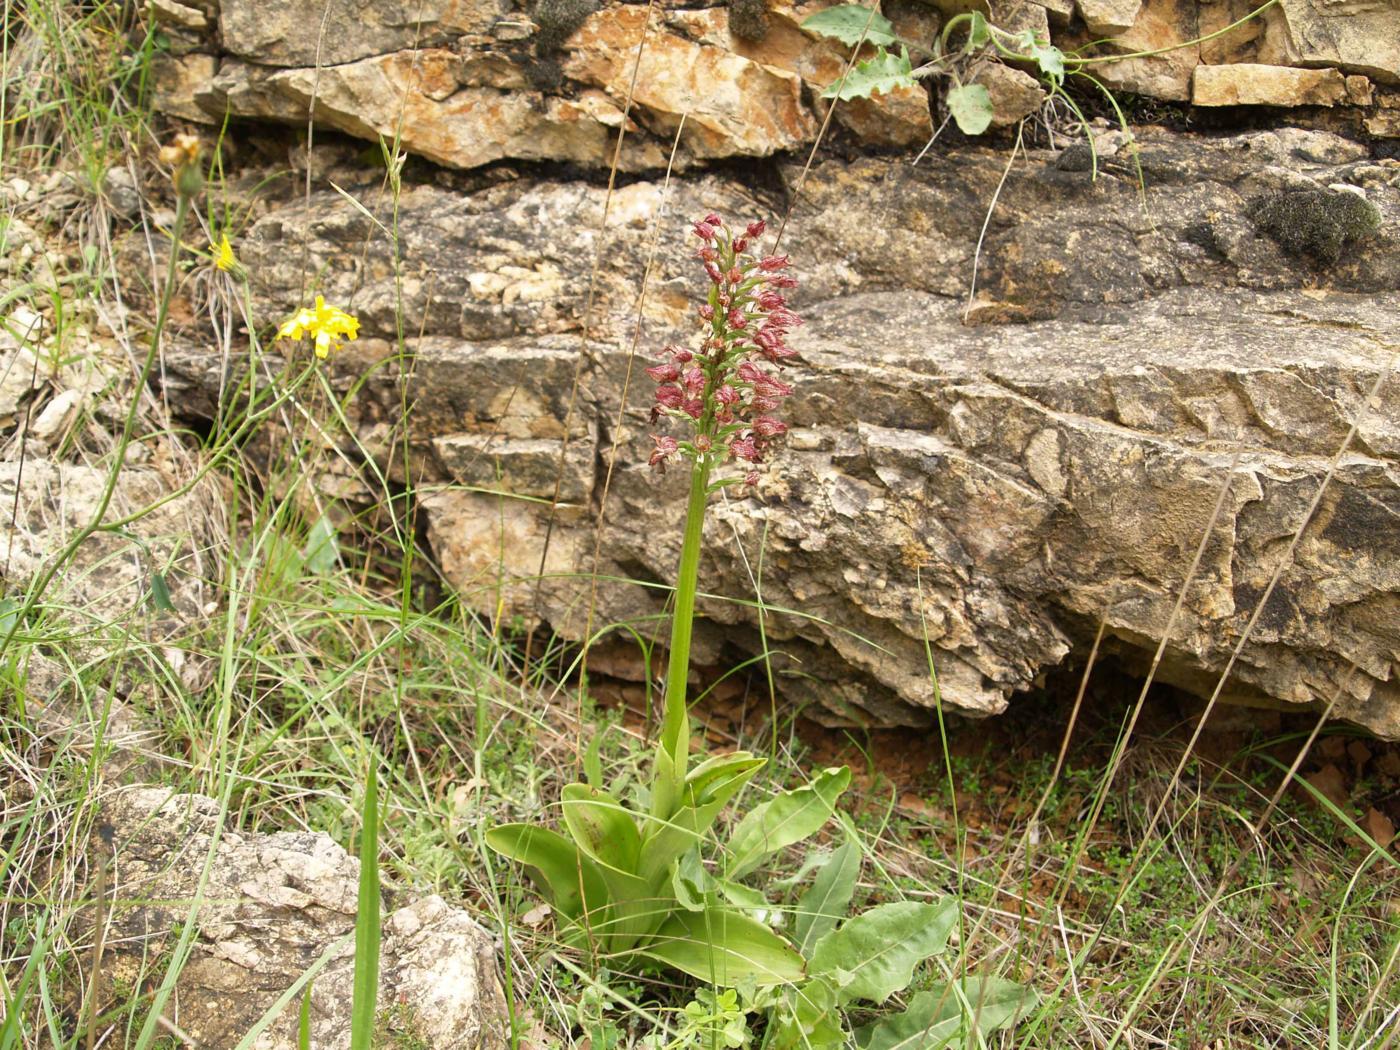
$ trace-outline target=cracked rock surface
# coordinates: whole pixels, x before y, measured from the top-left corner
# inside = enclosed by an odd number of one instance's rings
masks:
[[[1227,477],[1230,484],[1166,649],[1163,678],[1209,696],[1349,429],[1360,427],[1235,665],[1224,696],[1244,704],[1321,704],[1338,694],[1336,713],[1385,736],[1400,737],[1399,387],[1393,378],[1359,420],[1366,396],[1396,350],[1400,166],[1334,135],[1287,129],[1208,140],[1146,130],[1140,135],[1145,204],[1133,164],[1105,149],[1097,181],[1062,152],[1034,151],[1011,171],[982,243],[975,297],[967,301],[978,237],[1006,160],[990,149],[956,149],[915,168],[900,160],[824,161],[813,170],[783,238],[803,284],[793,304],[809,323],[795,332],[788,437],[753,497],[728,489],[708,523],[697,656],[731,665],[761,649],[756,581],[761,556],[764,627],[783,694],[834,721],[927,725],[933,701],[922,645],[931,640],[945,702],[972,715],[992,714],[1093,638],[1099,622],[1127,660],[1144,660],[1157,645]],[[368,377],[350,408],[363,446],[390,464],[401,397],[408,396],[416,478],[435,555],[468,601],[494,613],[498,572],[506,568],[508,611],[540,616],[569,638],[583,635],[591,588],[579,575],[598,570],[594,626],[627,622],[658,635],[665,590],[676,563],[685,478],[650,473],[645,365],[662,344],[695,334],[686,314],[702,281],[686,246],[684,217],[713,209],[738,219],[783,213],[780,185],[797,171],[780,166],[772,193],[734,175],[710,173],[619,188],[600,247],[603,186],[527,177],[467,191],[423,184],[405,192],[398,214],[405,309],[408,359],[393,349],[395,280],[381,229],[331,192],[275,208],[255,225],[242,248],[262,314],[272,320],[299,303],[304,272],[362,317],[365,336],[335,362],[341,387]],[[1325,254],[1255,223],[1256,202],[1304,194],[1320,223],[1354,212],[1358,193],[1381,223],[1318,232]],[[220,387],[220,360],[193,351],[170,363],[169,378],[192,413]],[[630,356],[653,219],[665,207],[635,361]],[[581,336],[594,256],[602,249],[590,339]],[[557,477],[560,490],[542,586],[535,588]]]
[[[181,975],[171,1017],[203,1047],[234,1047],[308,968],[319,964],[311,995],[311,1042],[315,1047],[342,1048],[349,1045],[358,862],[323,833],[240,834],[226,829],[213,841],[220,817],[217,800],[158,787],[134,787],[115,790],[103,807],[107,845],[94,860],[109,863],[112,899],[104,978],[133,985],[176,944],[175,925],[186,921],[207,858],[211,858],[192,954]],[[381,1020],[403,1044],[443,1050],[494,1050],[507,1045],[508,1018],[497,975],[494,938],[463,912],[434,895],[384,912],[380,986]],[[260,1050],[292,1050],[301,1000],[298,994],[252,1044]]]

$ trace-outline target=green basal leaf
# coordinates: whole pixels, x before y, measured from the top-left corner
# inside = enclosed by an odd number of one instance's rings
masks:
[[[671,881],[674,894],[681,907],[688,911],[697,912],[703,911],[710,899],[713,880],[704,867],[697,849],[692,849],[683,853],[674,862]]]
[[[485,836],[486,844],[498,853],[527,866],[531,877],[546,895],[554,911],[566,920],[581,922],[586,918],[595,925],[605,918],[609,897],[607,887],[596,865],[565,837],[551,830],[528,824],[507,824],[490,829]]]
[[[772,1013],[773,1020],[766,1045],[767,1050],[837,1050],[847,1045],[847,1038],[835,992],[829,983],[823,980],[810,980],[784,992],[782,1000]]]
[[[676,858],[699,842],[709,830],[724,806],[766,761],[742,752],[706,760],[692,769],[682,788],[683,804],[678,807],[669,821],[662,822],[653,818],[644,834],[638,874],[651,885],[658,885]]]
[[[1037,996],[1034,991],[998,977],[971,977],[951,985],[945,984],[913,996],[906,1010],[857,1031],[857,1041],[863,1050],[937,1050],[956,1040],[958,1046],[966,1045],[967,1038],[975,1034],[985,1035],[1014,1025],[1037,1004]]]
[[[907,51],[902,49],[899,55],[890,54],[882,45],[874,57],[857,63],[847,74],[844,80],[838,80],[826,88],[822,96],[848,101],[857,98],[870,98],[873,92],[887,93],[898,88],[917,86],[912,67]]]
[[[980,135],[990,126],[994,113],[994,109],[989,91],[985,86],[978,84],[956,86],[949,90],[947,96],[947,106],[958,126],[967,135]]]
[[[810,888],[797,900],[794,934],[799,952],[805,957],[809,957],[817,942],[834,930],[838,921],[845,916],[855,889],[861,866],[861,849],[849,832],[844,844],[833,852],[818,872]]]
[[[175,612],[176,608],[173,602],[171,593],[164,575],[155,571],[151,576],[151,598],[153,606],[159,611],[168,612]],[[4,612],[0,612],[1,617]]]
[[[587,784],[576,783],[566,786],[561,793],[564,822],[576,844],[581,850],[604,867],[631,874],[635,873],[641,849],[641,838],[634,821],[622,804],[605,791]]]
[[[958,915],[958,901],[948,897],[939,903],[898,902],[877,906],[852,919],[817,942],[810,957],[809,970],[815,976],[829,976],[838,987],[838,998],[842,1004],[859,999],[880,1003],[907,986],[918,963],[943,951]]]
[[[729,841],[730,861],[727,874],[729,879],[738,879],[755,869],[766,857],[808,837],[821,828],[834,812],[836,800],[850,783],[851,775],[848,767],[824,769],[810,784],[783,793],[751,810],[739,823]]]
[[[701,981],[730,988],[747,979],[759,986],[794,983],[803,977],[802,959],[783,939],[766,926],[731,908],[718,906],[706,908],[703,912],[675,912],[658,930],[652,942],[640,949],[641,953],[674,967]]]
[[[324,513],[312,526],[302,553],[303,563],[309,573],[316,576],[326,576],[333,572],[339,562],[339,551],[336,527]]]
[[[892,23],[877,11],[872,14],[871,8],[851,4],[824,9],[803,20],[801,27],[809,32],[838,40],[848,45],[853,46],[863,41],[871,44],[886,45],[896,43],[897,36]]]

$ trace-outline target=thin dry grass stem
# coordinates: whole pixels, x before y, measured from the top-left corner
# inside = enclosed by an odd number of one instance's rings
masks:
[[[1213,892],[1184,934],[1175,941],[1165,957],[1157,965],[1151,981],[1134,998],[1109,1044],[1109,1048],[1116,1046],[1129,1028],[1143,1002],[1157,990],[1167,973],[1171,971],[1187,945],[1195,943],[1207,920],[1223,899],[1229,884],[1249,854],[1240,851],[1221,874]],[[1262,812],[1253,825],[1253,835],[1261,835],[1297,774],[1337,703],[1348,688],[1357,668],[1353,662],[1316,720],[1309,734]]]
[[[1163,631],[1162,637],[1125,726],[1121,733],[1093,804],[1089,818],[1080,834],[1079,845],[1071,855],[1068,869],[1057,892],[1053,907],[1060,907],[1073,884],[1075,872],[1100,817],[1110,789],[1118,774],[1138,720],[1145,705],[1147,696],[1196,576],[1223,510],[1242,452],[1237,448],[1231,459],[1215,505]],[[1035,955],[1039,956],[1041,946],[1037,943]]]
[[[583,370],[592,341],[593,316],[602,261],[606,247],[607,224],[613,201],[619,164],[643,57],[652,28],[657,0],[648,0],[646,15],[642,25],[609,170],[608,182],[598,229],[598,241],[591,270],[582,323],[580,350],[576,360],[564,422],[554,487],[531,601],[532,615],[527,631],[522,662],[528,677],[532,644],[537,625],[541,591],[564,478],[571,425],[576,409]]]
[[[595,521],[589,596],[586,608],[583,649],[577,663],[586,679],[588,650],[593,638],[593,625],[595,616],[602,541],[611,482],[624,432],[628,398],[635,360],[642,334],[645,305],[656,257],[673,168],[688,114],[683,113],[677,127],[663,180],[661,196],[653,222],[637,301],[634,328],[626,359],[626,364],[611,444]],[[577,720],[582,725],[585,688],[579,688],[577,699]],[[580,742],[579,754],[584,753]]]
[[[1028,875],[1031,858],[1032,838],[1062,772],[1094,667],[1106,629],[1106,613],[1101,619],[1085,665],[1052,771],[1020,838],[1019,846],[1001,868],[993,892],[994,899],[1002,894],[1012,867],[1018,858],[1023,861]],[[970,950],[981,929],[980,921],[968,933],[966,943]],[[1041,921],[1036,924],[1043,932],[1045,924]],[[1061,913],[1058,901],[1055,906],[1056,914]]]
[[[1341,444],[1332,458],[1314,496],[1294,531],[1225,666],[1221,673],[1189,740],[1183,749],[1168,786],[1168,793],[1177,782],[1189,761],[1238,659],[1249,640],[1283,574],[1292,563],[1295,552],[1322,499],[1361,427],[1368,417],[1372,406],[1378,403],[1379,395],[1393,370],[1400,353],[1392,353],[1386,365],[1378,374]],[[1166,805],[1165,795],[1148,824],[1143,837],[1151,837]],[[1346,680],[1350,681],[1352,675],[1349,671]]]

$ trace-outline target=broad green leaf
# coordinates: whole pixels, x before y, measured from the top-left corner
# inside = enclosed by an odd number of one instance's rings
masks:
[[[964,48],[965,54],[992,43],[992,33],[985,16],[981,11],[974,10],[969,13],[969,26],[967,39]]]
[[[576,844],[588,855],[604,867],[635,875],[641,848],[641,838],[634,821],[623,805],[605,791],[587,784],[576,783],[566,786],[561,793],[564,821]]]
[[[711,907],[700,913],[675,912],[657,932],[654,939],[641,952],[705,982],[712,982],[721,987],[732,987],[742,981],[750,981],[759,986],[792,983],[804,977],[802,959],[784,940],[766,926],[739,912],[725,907]]]
[[[22,604],[10,598],[0,598],[0,643],[18,628]]]
[[[723,807],[767,760],[742,752],[706,760],[692,769],[682,788],[682,804],[676,808],[670,820],[663,823],[654,819],[644,836],[639,866],[640,875],[651,885],[657,885],[669,870],[672,862],[686,850],[698,844],[713,824]]]
[[[339,551],[336,528],[327,516],[323,513],[311,527],[302,556],[306,570],[313,575],[326,576],[333,572],[339,560]]]
[[[171,612],[176,611],[166,579],[162,573],[154,572],[151,577],[151,595],[152,603],[158,611]]]
[[[994,109],[989,91],[984,85],[978,84],[956,86],[949,90],[947,96],[947,106],[958,126],[967,135],[980,135],[990,126],[994,113]]]
[[[728,880],[715,880],[715,886],[718,891],[727,901],[745,911],[760,922],[768,922],[773,908],[762,892],[746,885]]]
[[[751,810],[740,822],[730,837],[728,878],[737,879],[752,871],[768,856],[808,837],[821,828],[834,812],[836,800],[850,783],[851,775],[848,766],[824,769],[810,784],[783,793]]]
[[[822,97],[849,101],[856,98],[869,98],[874,93],[887,93],[898,88],[916,86],[912,65],[907,52],[903,49],[898,56],[888,52],[881,46],[874,57],[857,62],[844,78],[834,82],[823,91]]]
[[[350,1050],[370,1050],[374,1036],[379,976],[381,928],[381,908],[378,857],[378,787],[376,763],[372,756],[370,761],[362,814],[362,829],[359,853],[360,873],[358,889],[351,1013]]]
[[[914,996],[906,1010],[860,1030],[856,1037],[863,1050],[938,1050],[957,1038],[961,1046],[966,1037],[976,1033],[983,1035],[1014,1025],[1036,1005],[1037,997],[1034,991],[1000,978],[990,977],[972,977],[960,981],[957,988],[946,984]]]
[[[686,910],[694,912],[703,911],[709,899],[713,880],[704,867],[697,849],[686,850],[674,863],[672,874],[672,888],[678,903]]]
[[[561,793],[565,825],[579,850],[596,862],[598,871],[607,887],[613,911],[605,924],[594,923],[595,929],[612,936],[612,950],[621,951],[632,946],[636,937],[656,927],[670,906],[659,907],[655,890],[637,871],[641,840],[633,818],[618,801],[606,792],[586,784],[576,783],[565,787]]]
[[[488,830],[485,837],[488,846],[499,853],[526,866],[535,882],[546,894],[554,911],[569,921],[583,921],[587,910],[589,920],[595,924],[604,919],[609,893],[597,866],[565,837],[551,830],[528,824],[506,824]]]
[[[818,872],[810,888],[797,900],[794,934],[799,952],[805,957],[809,957],[817,942],[833,930],[840,919],[844,918],[853,895],[861,866],[861,850],[849,833],[847,840],[833,852]]]
[[[600,752],[603,734],[595,732],[592,736],[583,758],[583,765],[587,782],[594,787],[603,788],[603,777]]]
[[[893,24],[876,10],[873,14],[870,8],[853,4],[848,4],[825,9],[810,16],[801,23],[802,28],[816,34],[835,39],[852,46],[864,41],[872,44],[883,45],[893,44],[898,40]]]
[[[1065,73],[1064,54],[1059,48],[1050,45],[1037,42],[1029,52],[1036,60],[1039,68],[1052,82],[1057,84],[1063,81]]]
[[[765,1045],[768,1050],[840,1050],[846,1046],[847,1038],[835,993],[828,981],[810,980],[784,992],[782,1001],[774,1011],[772,1025]]]
[[[850,920],[817,942],[810,957],[809,968],[813,975],[830,977],[838,987],[838,998],[843,1004],[859,998],[880,1003],[907,986],[918,963],[943,951],[958,915],[958,903],[951,897],[938,903],[896,902],[877,906]]]

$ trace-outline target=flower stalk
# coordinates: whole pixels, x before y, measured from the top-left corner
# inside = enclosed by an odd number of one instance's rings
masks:
[[[695,252],[710,282],[705,302],[696,311],[703,331],[697,349],[666,346],[663,362],[646,369],[657,385],[651,420],[668,418],[680,423],[684,436],[656,435],[649,465],[663,471],[672,458],[691,460],[691,479],[680,562],[677,573],[662,728],[653,787],[652,814],[666,820],[683,801],[689,746],[687,684],[705,511],[712,490],[735,483],[754,488],[769,443],[787,430],[773,414],[792,388],[758,362],[778,367],[795,354],[784,342],[789,329],[803,323],[787,306],[783,292],[798,283],[786,274],[787,256],[758,257],[747,250],[762,236],[766,225],[760,220],[736,234],[713,212],[693,224],[692,231],[700,242]],[[714,471],[730,461],[744,472],[711,482]]]

